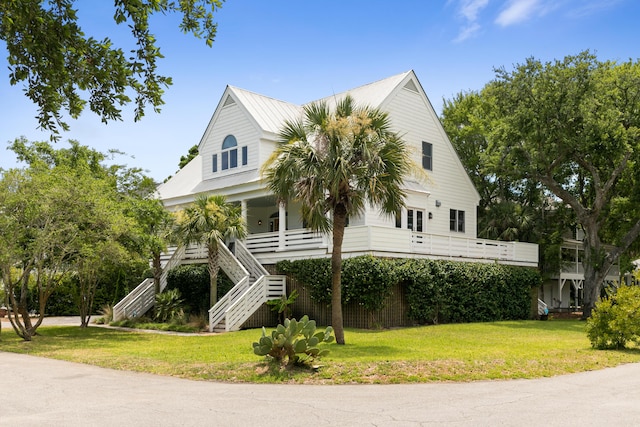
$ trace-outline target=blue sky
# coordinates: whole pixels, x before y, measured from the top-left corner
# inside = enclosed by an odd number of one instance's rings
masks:
[[[176,171],[179,157],[200,140],[227,84],[290,102],[301,104],[412,69],[414,70],[437,112],[441,111],[442,101],[461,91],[480,89],[494,77],[494,67],[510,68],[532,56],[547,62],[590,49],[602,60],[624,61],[639,58],[640,24],[640,2],[636,0],[399,0],[392,1],[370,0],[285,1],[228,0],[217,14],[218,35],[211,49],[203,41],[179,32],[176,17],[157,17],[151,22],[165,58],[160,65],[161,72],[172,77],[174,83],[167,91],[161,114],[150,112],[139,122],[134,122],[132,112],[125,110],[124,121],[104,125],[89,110],[78,120],[70,120],[71,131],[63,135],[63,141],[73,139],[102,151],[112,148],[126,152],[128,156],[117,160],[145,170],[159,182]],[[4,45],[0,41],[0,168],[17,166],[11,151],[5,151],[6,143],[22,135],[31,140],[48,140],[48,134],[37,129],[36,109],[22,93],[22,86],[9,86]],[[130,43],[126,27],[112,24],[113,6],[108,1],[82,0],[77,2],[83,31],[97,38],[111,37],[115,42]]]

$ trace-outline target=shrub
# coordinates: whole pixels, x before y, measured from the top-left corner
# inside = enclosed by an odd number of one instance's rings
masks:
[[[291,310],[290,305],[292,305],[295,301],[299,295],[297,290],[293,290],[289,296],[283,295],[279,298],[266,301],[266,304],[271,307],[271,311],[277,312],[279,319],[284,323],[285,319],[291,318]]]
[[[591,316],[586,323],[587,334],[593,348],[600,349],[622,349],[630,342],[640,343],[640,286],[622,286],[597,302]]]
[[[342,303],[353,303],[361,305],[371,311],[380,310],[397,279],[392,261],[371,256],[360,256],[346,259],[342,262]],[[310,290],[310,296],[313,301],[327,305],[331,303],[331,268],[329,259],[309,259],[294,261],[282,261],[277,264],[277,269],[282,272],[293,276]]]
[[[182,307],[183,301],[181,298],[180,291],[176,289],[171,289],[156,295],[155,300],[155,314],[154,316],[156,320],[162,323],[179,321],[185,316]]]
[[[277,270],[283,273],[288,274],[295,278],[306,288],[310,290],[310,298],[314,301],[321,304],[331,304],[331,271],[330,260],[325,258],[319,259],[308,259],[292,261],[284,261],[278,262],[276,266]]]
[[[113,320],[113,307],[110,305],[104,305],[101,309],[100,311],[101,317],[97,318],[95,321],[96,324],[110,324]]]
[[[262,335],[259,341],[253,343],[253,348],[254,354],[261,356],[268,356],[281,364],[286,363],[287,366],[309,363],[329,353],[328,349],[321,349],[317,347],[320,342],[329,343],[335,339],[332,335],[333,330],[331,326],[327,327],[324,332],[322,331],[316,332],[316,324],[315,320],[310,320],[306,315],[301,318],[299,322],[294,319],[285,319],[284,325],[279,324],[269,337],[264,327],[262,329]]]
[[[209,309],[209,276],[206,265],[202,264],[191,264],[187,265],[182,265],[170,270],[167,277],[167,289],[178,289],[184,301],[184,310],[190,313],[204,312]]]
[[[209,311],[209,296],[210,290],[209,275],[207,265],[203,264],[190,264],[179,266],[169,271],[167,278],[167,289],[178,289],[184,300],[184,308],[187,313],[194,314],[203,313]],[[218,298],[223,296],[235,285],[221,269],[217,278]]]
[[[359,304],[372,312],[381,309],[395,284],[400,282],[406,290],[409,318],[418,323],[448,323],[527,319],[530,315],[531,303],[531,289],[541,283],[541,277],[537,270],[524,267],[509,266],[493,263],[475,263],[422,259],[389,260],[367,256],[344,259],[342,274],[343,302]],[[314,260],[284,261],[277,264],[277,269],[295,278],[308,289],[312,300],[319,303],[330,304],[331,292],[330,259],[312,259]]]
[[[370,311],[374,311],[382,309],[386,298],[390,295],[392,287],[397,283],[398,279],[392,262],[388,260],[374,257],[369,255],[351,258],[344,260],[342,270],[343,302],[346,303],[352,302],[363,306]]]
[[[468,263],[420,259],[398,261],[398,274],[407,289],[407,298],[409,306],[409,317],[420,323],[454,323],[525,319],[529,317],[531,302],[530,289],[540,284],[540,274],[534,269],[496,264]]]

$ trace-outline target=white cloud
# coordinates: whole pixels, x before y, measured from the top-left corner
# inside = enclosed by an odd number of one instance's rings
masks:
[[[585,16],[592,15],[599,12],[615,7],[622,0],[595,0],[589,1],[581,2],[573,9],[568,13],[569,16],[579,18]]]
[[[489,0],[462,0],[459,9],[459,13],[470,22],[476,22],[477,18],[479,12],[488,5]]]
[[[498,16],[495,22],[499,25],[504,26],[504,27],[522,22],[529,19],[540,10],[540,0],[511,0],[506,7]]]
[[[481,27],[478,23],[474,23],[467,26],[462,28],[462,29],[458,35],[454,40],[455,43],[459,43],[473,37],[480,31]]]
[[[461,42],[475,36],[480,31],[481,27],[478,21],[478,16],[481,10],[488,6],[489,0],[458,0],[457,14],[463,18],[466,22],[461,29],[458,35],[454,40],[454,42]]]

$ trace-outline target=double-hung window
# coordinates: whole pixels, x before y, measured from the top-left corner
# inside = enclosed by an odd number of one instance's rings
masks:
[[[465,212],[461,210],[450,209],[450,231],[460,232],[465,233]]]

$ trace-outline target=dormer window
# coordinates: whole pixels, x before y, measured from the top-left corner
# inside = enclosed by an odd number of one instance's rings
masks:
[[[235,136],[231,135],[227,135],[222,142],[222,148],[220,151],[220,156],[216,153],[211,156],[211,171],[214,173],[218,172],[218,157],[220,157],[220,170],[224,171],[230,169],[238,168],[238,142]],[[242,166],[247,166],[249,155],[249,151],[246,145],[240,147],[240,153]]]
[[[232,135],[227,135],[224,139],[222,144],[220,156],[221,158],[221,163],[220,167],[222,171],[235,168],[238,168],[238,144],[236,138]],[[248,148],[246,145],[241,147],[241,165],[245,167],[248,163]],[[217,172],[218,168],[218,155],[213,153],[212,160],[212,172]]]
[[[238,166],[237,157],[238,157],[237,142],[236,138],[232,135],[229,135],[224,138],[222,146],[221,159],[222,162],[221,167],[222,170],[226,170],[231,168],[235,168]]]

